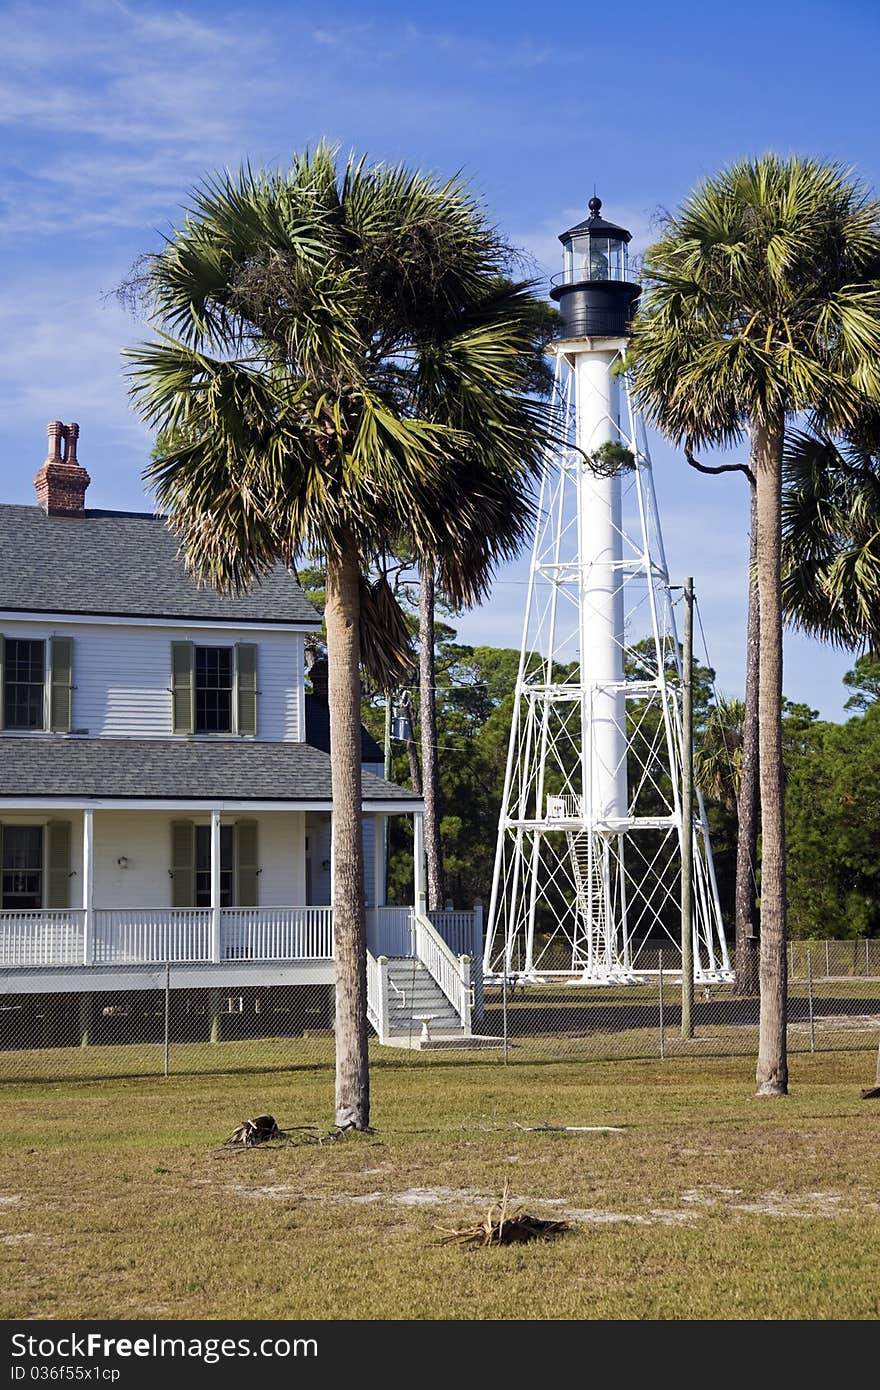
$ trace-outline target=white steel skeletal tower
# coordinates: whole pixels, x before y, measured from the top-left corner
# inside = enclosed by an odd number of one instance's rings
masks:
[[[635,414],[622,367],[638,286],[628,279],[627,250],[630,233],[600,218],[601,201],[591,199],[589,219],[562,235],[565,267],[550,293],[560,304],[560,332],[555,344],[555,444],[546,455],[530,574],[485,947],[484,973],[525,978],[563,977],[595,983],[631,983],[657,966],[657,947],[664,947],[667,964],[680,967],[680,845],[682,829],[681,657],[644,425]],[[699,794],[694,812],[693,955],[696,980],[729,978],[729,965],[704,808]]]

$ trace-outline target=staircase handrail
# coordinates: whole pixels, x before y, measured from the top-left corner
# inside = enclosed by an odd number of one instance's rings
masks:
[[[423,911],[414,908],[413,921],[416,954],[459,1016],[466,1034],[471,1032],[471,1017],[470,959],[466,956],[457,957]]]
[[[383,956],[376,958],[367,950],[367,1018],[375,1030],[380,1043],[385,1043],[389,1035],[388,977],[388,959]]]

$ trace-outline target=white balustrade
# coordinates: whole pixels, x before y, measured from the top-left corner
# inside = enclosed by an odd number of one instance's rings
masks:
[[[381,956],[377,959],[372,953],[367,951],[367,1016],[381,1044],[385,1042],[389,1033],[388,975],[387,957]]]
[[[375,956],[402,957],[409,957],[413,955],[415,948],[412,922],[413,912],[410,907],[382,906],[367,911],[367,932],[368,948]]]
[[[53,965],[82,965],[85,911],[68,909],[5,911],[0,916],[0,967],[48,966]]]
[[[242,959],[275,960],[331,959],[333,954],[332,933],[332,907],[233,908],[221,910],[221,959],[225,961]]]
[[[455,955],[427,917],[420,914],[414,914],[414,925],[416,954],[457,1012],[468,1031],[470,1024],[470,978],[468,957]]]
[[[482,954],[482,941],[476,939],[476,931],[475,914],[473,910],[443,910],[428,912],[429,920],[456,956],[463,954],[477,956]]]
[[[205,962],[211,959],[211,910],[206,908],[175,908],[171,909],[99,909],[95,911],[94,964],[119,963]]]

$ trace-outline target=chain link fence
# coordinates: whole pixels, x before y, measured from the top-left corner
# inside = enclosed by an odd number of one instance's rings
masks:
[[[193,987],[192,971],[170,965],[142,971],[136,989],[16,993],[16,971],[0,974],[0,1081],[36,1082],[332,1067],[334,1059],[334,988],[329,983]],[[564,981],[534,982],[481,980],[476,965],[470,1037],[433,1037],[419,1014],[408,1033],[388,1047],[371,1035],[371,1058],[375,1065],[429,1065],[442,1059],[502,1066],[524,1062],[755,1054],[760,1004],[756,995],[740,995],[733,984],[695,983],[690,1030],[682,1029],[681,975],[667,967],[658,952],[655,971],[638,984],[605,987]],[[795,942],[789,948],[789,1047],[792,1052],[877,1049],[880,1032],[880,939]]]

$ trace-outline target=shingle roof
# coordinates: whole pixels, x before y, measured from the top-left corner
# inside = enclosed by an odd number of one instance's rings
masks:
[[[312,694],[305,695],[306,742],[325,753],[330,753],[330,720],[328,703]],[[384,763],[384,754],[379,745],[365,727],[361,725],[361,757],[363,762],[376,763]]]
[[[49,516],[37,506],[0,504],[0,610],[169,618],[247,623],[319,625],[318,616],[291,574],[280,565],[241,597],[223,597],[210,588],[199,587],[187,574],[178,553],[179,541],[168,529],[163,519],[149,514],[88,509],[79,516]]]
[[[331,800],[331,761],[328,755],[306,743],[187,740],[93,739],[61,736],[26,737],[0,736],[0,797],[222,800]],[[405,800],[420,801],[413,793],[365,772],[363,776],[363,796],[366,801]]]

